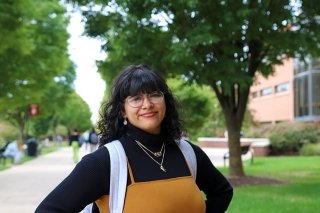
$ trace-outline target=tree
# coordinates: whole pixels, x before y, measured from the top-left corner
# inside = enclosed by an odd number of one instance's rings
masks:
[[[71,93],[73,94],[70,94],[67,100],[67,104],[66,105],[58,116],[59,122],[61,124],[67,127],[69,131],[73,129],[77,127],[78,131],[82,132],[91,128],[92,126],[91,119],[90,121],[91,116],[91,112],[89,107],[87,103],[77,94],[75,93]]]
[[[69,36],[66,29],[69,20],[65,14],[65,8],[56,1],[26,0],[19,0],[15,1],[0,1],[0,25],[2,32],[0,35],[1,42],[0,49],[0,71],[1,75],[0,82],[0,113],[8,120],[15,125],[19,127],[21,138],[24,138],[26,124],[28,119],[28,106],[32,103],[39,103],[48,87],[55,83],[55,78],[59,77],[70,65],[70,61],[68,57],[67,44]]]
[[[94,1],[73,0],[79,4],[90,6],[83,9],[83,14],[86,18],[86,31],[89,36],[104,38],[107,43],[102,47],[109,53],[106,61],[100,62],[99,70],[107,80],[115,75],[115,70],[120,70],[126,63],[148,63],[169,74],[182,75],[190,81],[208,85],[214,90],[221,106],[225,119],[228,132],[230,156],[229,163],[229,173],[233,176],[245,176],[241,159],[240,140],[240,133],[249,96],[249,88],[253,83],[257,72],[267,77],[273,73],[273,65],[282,63],[283,59],[289,57],[297,57],[302,59],[309,55],[315,57],[319,55],[320,37],[319,17],[320,5],[314,0],[296,0],[240,1],[234,0],[226,1],[222,0],[212,1],[207,0],[169,1],[128,0],[110,1],[104,3],[98,0]],[[101,7],[93,7],[94,3]]]
[[[35,135],[39,136],[42,135],[47,136],[49,130],[54,136],[56,127],[60,124],[59,118],[59,114],[64,108],[68,104],[68,100],[71,94],[74,93],[73,83],[75,79],[76,75],[75,70],[75,65],[68,68],[65,72],[58,76],[54,78],[54,82],[46,89],[43,96],[42,96],[39,104],[41,108],[41,112],[39,116],[31,120],[34,127]]]
[[[56,1],[26,0],[18,0],[16,1],[1,1],[0,6],[0,25],[2,32],[0,36],[1,41],[0,54],[0,71],[1,75],[0,82],[0,108],[7,108],[21,107],[27,103],[38,102],[43,92],[49,84],[53,82],[54,78],[66,70],[70,63],[68,56],[67,43],[69,36],[66,29],[69,20],[65,14],[65,8]]]
[[[207,120],[208,117],[212,117],[212,121],[219,122],[219,118],[218,114],[221,114],[221,110],[218,105],[217,99],[216,99],[212,90],[208,87],[201,87],[195,83],[191,84],[181,79],[175,78],[168,79],[168,84],[173,93],[176,97],[178,101],[180,113],[186,129],[189,134],[191,139],[196,139],[197,133],[209,122],[211,122]]]

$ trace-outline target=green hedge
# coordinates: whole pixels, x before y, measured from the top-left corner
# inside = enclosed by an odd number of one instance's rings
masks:
[[[271,147],[271,150],[276,153],[298,153],[299,150],[306,144],[313,144],[317,142],[318,140],[318,132],[317,128],[312,127],[308,126],[306,126],[302,128],[287,128],[283,127],[280,129],[276,130],[276,129],[271,132],[269,136],[270,143]]]
[[[316,143],[318,144],[306,144],[300,149],[299,154],[305,156],[309,156],[320,155],[320,143]]]

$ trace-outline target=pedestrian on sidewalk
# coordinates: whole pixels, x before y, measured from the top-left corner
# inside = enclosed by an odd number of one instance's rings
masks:
[[[221,213],[226,211],[233,195],[233,189],[225,177],[214,167],[206,154],[197,146],[185,140],[181,140],[182,126],[175,100],[164,79],[159,73],[144,65],[132,65],[123,70],[115,80],[111,90],[110,98],[103,108],[101,118],[98,124],[101,144],[100,148],[96,151],[83,157],[69,176],[48,195],[37,208],[36,212],[79,212],[89,204],[93,202],[92,212],[114,212],[111,204],[116,193],[123,192],[121,189],[124,185],[124,195],[119,198],[120,204],[117,212],[140,212],[165,213],[169,212],[182,213],[190,212],[195,213],[214,212]],[[112,173],[114,164],[110,165],[114,155],[108,148],[119,144],[124,150],[126,162],[120,161],[119,166],[124,165],[127,178],[120,182],[114,180],[123,177]],[[207,196],[205,201],[201,192],[201,190]]]
[[[80,136],[78,130],[75,128],[74,128],[71,133],[69,137],[69,146],[73,147],[72,148],[73,155],[73,159],[74,163],[78,163],[79,159],[79,149],[81,145],[80,142]]]
[[[95,130],[95,128],[92,128],[90,132],[88,137],[88,141],[90,149],[90,152],[92,152],[96,150],[98,146],[99,140],[98,136]]]

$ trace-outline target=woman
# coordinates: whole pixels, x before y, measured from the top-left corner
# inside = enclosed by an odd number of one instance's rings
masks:
[[[114,140],[119,140],[124,149],[127,158],[128,172],[127,186],[123,212],[128,213],[163,213],[172,212],[176,213],[225,212],[232,198],[233,190],[226,178],[214,167],[208,157],[199,147],[192,145],[197,161],[197,170],[196,181],[191,176],[191,172],[181,151],[178,146],[181,135],[181,125],[173,96],[163,78],[156,72],[144,65],[133,65],[126,68],[116,79],[112,88],[110,98],[104,107],[99,126],[102,145],[113,143]],[[85,156],[66,179],[44,199],[35,212],[78,212],[91,202],[96,202],[93,206],[93,212],[109,212],[108,206],[110,179],[110,159],[108,150],[102,146],[98,150]],[[200,191],[203,191],[206,196],[205,202]]]

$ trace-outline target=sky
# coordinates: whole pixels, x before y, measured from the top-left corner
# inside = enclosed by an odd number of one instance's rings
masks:
[[[76,65],[76,71],[75,90],[89,106],[92,113],[91,121],[94,123],[97,121],[99,108],[100,108],[101,101],[104,95],[105,87],[105,82],[101,79],[100,75],[97,71],[97,68],[95,64],[95,60],[102,60],[106,58],[106,54],[100,51],[100,46],[101,44],[99,40],[86,37],[82,35],[84,30],[84,26],[81,22],[81,15],[78,13],[72,13],[69,26],[68,27],[68,32],[70,33],[69,46],[69,52],[71,59]]]

